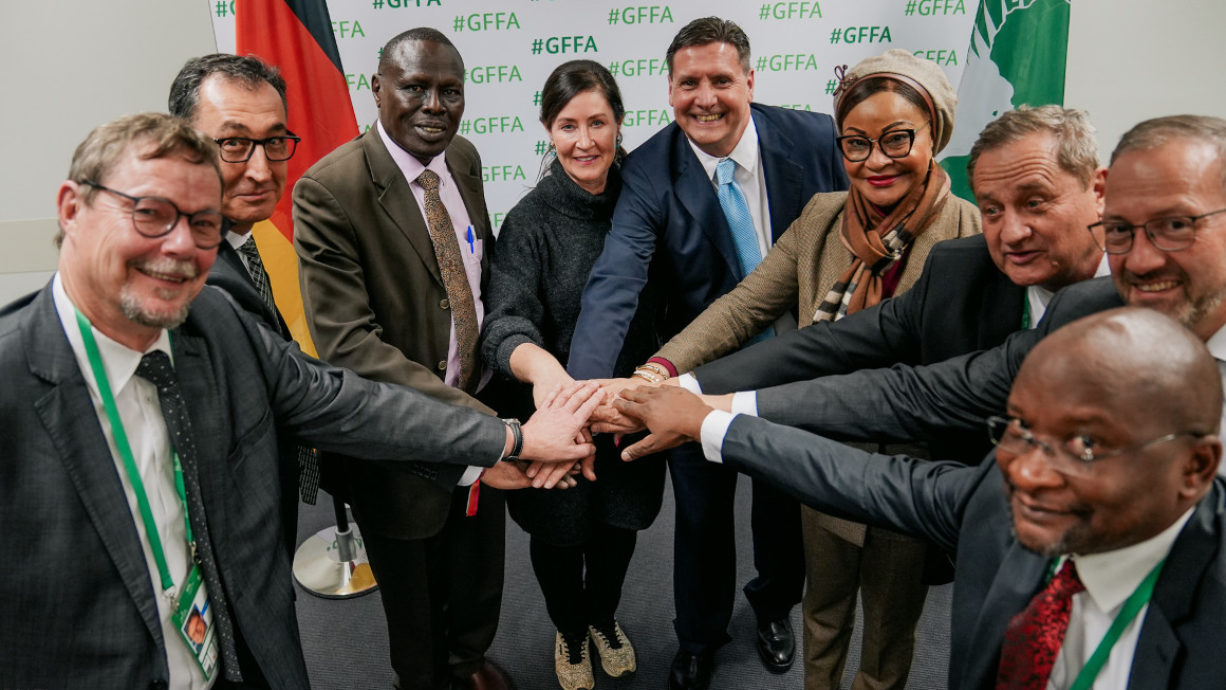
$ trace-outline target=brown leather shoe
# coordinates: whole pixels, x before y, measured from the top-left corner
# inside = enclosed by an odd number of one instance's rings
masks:
[[[455,687],[465,690],[515,690],[516,686],[504,669],[487,658],[483,663],[482,667],[468,678],[458,683]]]

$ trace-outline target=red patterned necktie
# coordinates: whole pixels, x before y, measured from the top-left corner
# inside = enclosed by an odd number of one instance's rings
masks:
[[[1005,634],[996,686],[997,690],[1043,690],[1046,686],[1069,623],[1073,596],[1085,589],[1078,576],[1072,559],[1068,559],[1057,574],[1030,602],[1025,609],[1013,617]]]

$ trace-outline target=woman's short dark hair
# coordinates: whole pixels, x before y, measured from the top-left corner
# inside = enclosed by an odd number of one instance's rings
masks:
[[[927,117],[933,117],[929,105],[922,94],[909,84],[885,76],[862,79],[855,83],[839,103],[839,108],[835,115],[837,125],[841,128],[844,118],[855,107],[877,93],[886,92],[893,92],[898,94],[916,107]]]
[[[586,91],[596,90],[604,96],[612,111],[616,122],[621,124],[625,111],[619,88],[611,73],[600,63],[590,60],[572,60],[559,65],[548,77],[542,90],[540,120],[548,129],[558,115],[575,96]]]

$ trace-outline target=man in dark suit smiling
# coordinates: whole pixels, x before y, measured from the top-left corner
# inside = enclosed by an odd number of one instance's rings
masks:
[[[815,193],[845,189],[846,181],[830,116],[753,104],[754,75],[748,38],[736,23],[708,16],[681,28],[667,51],[669,100],[676,120],[635,150],[623,168],[624,188],[614,213],[612,228],[583,295],[582,310],[572,342],[568,370],[576,378],[610,378],[630,324],[646,290],[661,297],[661,337],[670,337],[751,271]],[[716,649],[727,642],[735,589],[735,555],[732,508],[736,474],[705,464],[694,448],[681,448],[668,460],[677,503],[674,591],[679,650],[671,669],[669,688],[707,688]],[[754,548],[758,576],[744,588],[758,620],[758,651],[770,671],[785,672],[795,657],[789,611],[801,597],[803,574],[798,506],[792,500],[756,486],[753,504]],[[657,377],[649,365],[637,375]]]
[[[308,687],[297,631],[288,554],[282,544],[280,443],[286,435],[329,451],[354,449],[369,458],[395,461],[418,453],[437,462],[494,465],[509,456],[557,460],[566,467],[595,449],[573,440],[586,419],[582,390],[573,390],[548,414],[519,425],[439,402],[405,387],[375,383],[309,358],[250,317],[225,292],[203,285],[224,236],[221,211],[222,185],[215,144],[182,120],[163,114],[142,114],[97,127],[79,147],[56,197],[61,247],[57,272],[49,286],[0,309],[0,379],[7,385],[0,406],[0,522],[14,534],[0,543],[0,560],[23,564],[0,573],[0,687],[180,688],[191,687]],[[190,641],[200,633],[196,612],[206,624],[202,646]]]

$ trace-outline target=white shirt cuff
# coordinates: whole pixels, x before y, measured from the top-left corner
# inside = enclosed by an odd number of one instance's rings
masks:
[[[735,415],[721,410],[713,410],[704,419],[701,427],[700,438],[703,451],[706,458],[711,462],[722,463],[722,443],[729,427]]]
[[[691,373],[685,373],[677,377],[678,385],[682,388],[696,395],[701,395],[702,393],[701,387],[695,376]]]
[[[758,411],[756,397],[756,391],[741,391],[733,394],[731,408],[733,413],[744,414],[757,417]]]
[[[483,470],[487,468],[477,466],[469,466],[461,477],[457,484],[459,486],[470,486],[479,479]]]

